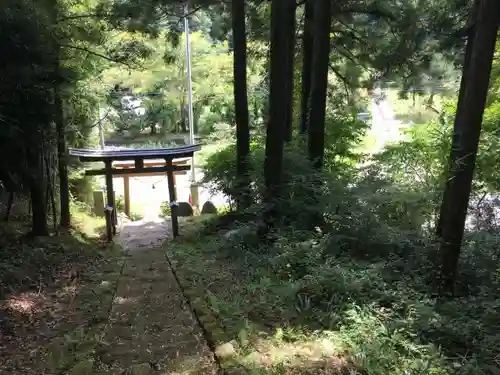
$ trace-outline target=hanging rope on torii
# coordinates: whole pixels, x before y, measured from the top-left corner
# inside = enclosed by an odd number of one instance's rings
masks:
[[[92,149],[69,149],[69,154],[78,157],[81,162],[104,162],[104,168],[84,171],[86,176],[105,176],[106,185],[107,205],[105,211],[107,237],[110,242],[116,233],[117,217],[113,185],[113,176],[124,176],[125,211],[130,217],[130,196],[129,177],[152,175],[167,175],[169,194],[169,202],[171,209],[172,228],[174,237],[179,236],[179,229],[177,209],[177,196],[175,182],[175,175],[188,171],[192,168],[187,163],[187,158],[192,158],[195,152],[201,150],[201,145],[191,145],[172,148],[152,149],[137,149],[133,150],[127,149],[112,150]]]

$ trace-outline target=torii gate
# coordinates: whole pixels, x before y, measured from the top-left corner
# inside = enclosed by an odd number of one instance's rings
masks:
[[[83,149],[69,148],[69,154],[78,157],[81,162],[104,162],[104,169],[86,170],[84,175],[91,176],[104,175],[106,180],[107,200],[107,206],[105,212],[107,237],[110,242],[116,233],[116,215],[113,184],[113,176],[124,176],[125,194],[129,195],[128,182],[128,177],[134,175],[162,175],[167,174],[172,224],[173,236],[178,237],[179,231],[177,208],[177,198],[174,173],[189,171],[192,167],[186,164],[186,158],[192,158],[195,152],[201,150],[201,145],[189,145],[172,148],[144,149],[121,149],[117,150],[95,149]],[[126,195],[125,200],[126,204],[130,209],[130,198]],[[145,167],[145,161],[149,165]]]

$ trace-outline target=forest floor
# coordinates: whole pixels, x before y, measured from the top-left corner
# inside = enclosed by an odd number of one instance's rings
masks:
[[[0,312],[0,373],[11,374],[121,375],[174,374],[215,374],[217,369],[213,357],[177,283],[163,251],[159,245],[167,239],[170,229],[168,224],[160,221],[133,222],[125,226],[116,241],[122,246],[104,244],[97,236],[86,236],[76,231],[70,234],[22,243],[23,252],[9,266],[5,260],[0,265],[4,271],[11,267],[11,275],[2,273],[2,298]],[[13,239],[23,229],[19,227],[4,243],[14,244],[11,250],[21,245]],[[35,253],[31,258],[26,253]],[[15,275],[24,275],[16,280]]]
[[[1,227],[0,270],[2,298],[0,308],[0,373],[30,375],[204,375],[216,374],[221,367],[227,374],[276,375],[324,375],[355,374],[386,375],[417,374],[498,374],[500,351],[497,328],[500,315],[498,267],[488,251],[496,252],[492,242],[464,254],[459,282],[461,294],[452,299],[437,299],[433,291],[435,252],[432,247],[397,248],[373,242],[367,253],[358,248],[343,253],[336,242],[327,243],[315,238],[306,241],[296,233],[282,231],[273,245],[263,243],[248,231],[248,223],[238,223],[233,216],[216,218],[206,215],[182,220],[180,239],[169,240],[169,223],[153,219],[126,224],[114,246],[103,243],[94,229],[103,223],[80,223],[79,231],[34,241],[20,235],[25,227]]]
[[[270,278],[260,280],[256,277],[262,270],[249,262],[244,264],[235,259],[246,256],[243,247],[230,255],[223,246],[214,246],[213,237],[201,235],[205,223],[209,223],[215,218],[209,214],[199,217],[192,217],[184,223],[182,240],[176,244],[165,244],[167,254],[185,292],[216,346],[223,349],[220,353],[216,351],[222,368],[227,372],[238,371],[253,375],[321,375],[362,374],[342,351],[328,339],[329,332],[306,335],[307,328],[288,328],[282,319],[283,311],[276,311],[281,298],[279,294],[271,295],[272,282]],[[228,236],[216,236],[218,245],[228,241]]]
[[[496,265],[487,270],[482,264],[489,264],[484,253],[470,253],[463,261],[459,296],[453,299],[437,299],[433,287],[435,252],[432,248],[415,248],[401,253],[374,243],[368,254],[351,251],[343,253],[335,245],[328,247],[314,239],[305,242],[292,233],[281,233],[274,247],[255,240],[244,223],[223,221],[222,227],[212,217],[193,217],[184,224],[182,239],[175,243],[165,243],[165,249],[184,290],[216,345],[228,343],[231,355],[220,360],[223,368],[243,367],[249,374],[295,375],[304,374],[369,374],[373,375],[430,374],[499,374],[500,354],[497,331],[493,328],[500,314],[496,283],[489,285],[488,277],[494,276]],[[471,262],[484,278],[478,281],[479,274],[468,269]]]

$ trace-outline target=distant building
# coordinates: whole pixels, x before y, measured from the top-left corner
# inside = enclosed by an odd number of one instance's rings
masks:
[[[356,117],[357,117],[358,120],[363,121],[367,123],[369,122],[371,117],[369,113],[365,112],[360,112],[362,113],[358,113]]]
[[[134,114],[138,116],[142,116],[146,113],[146,109],[142,106],[142,100],[133,96],[129,95],[126,95],[121,98],[121,104],[123,109],[125,110],[134,112]]]

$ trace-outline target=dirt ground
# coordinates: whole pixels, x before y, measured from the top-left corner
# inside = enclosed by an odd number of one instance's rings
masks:
[[[169,223],[159,219],[154,219],[125,224],[115,242],[122,246],[108,245],[94,241],[87,242],[69,236],[66,242],[58,244],[62,239],[54,238],[54,248],[70,251],[64,247],[72,246],[73,251],[77,256],[47,282],[40,280],[39,286],[25,291],[13,291],[4,301],[0,301],[0,373],[16,375],[117,375],[216,374],[218,370],[213,357],[177,283],[161,246],[172,235]]]

